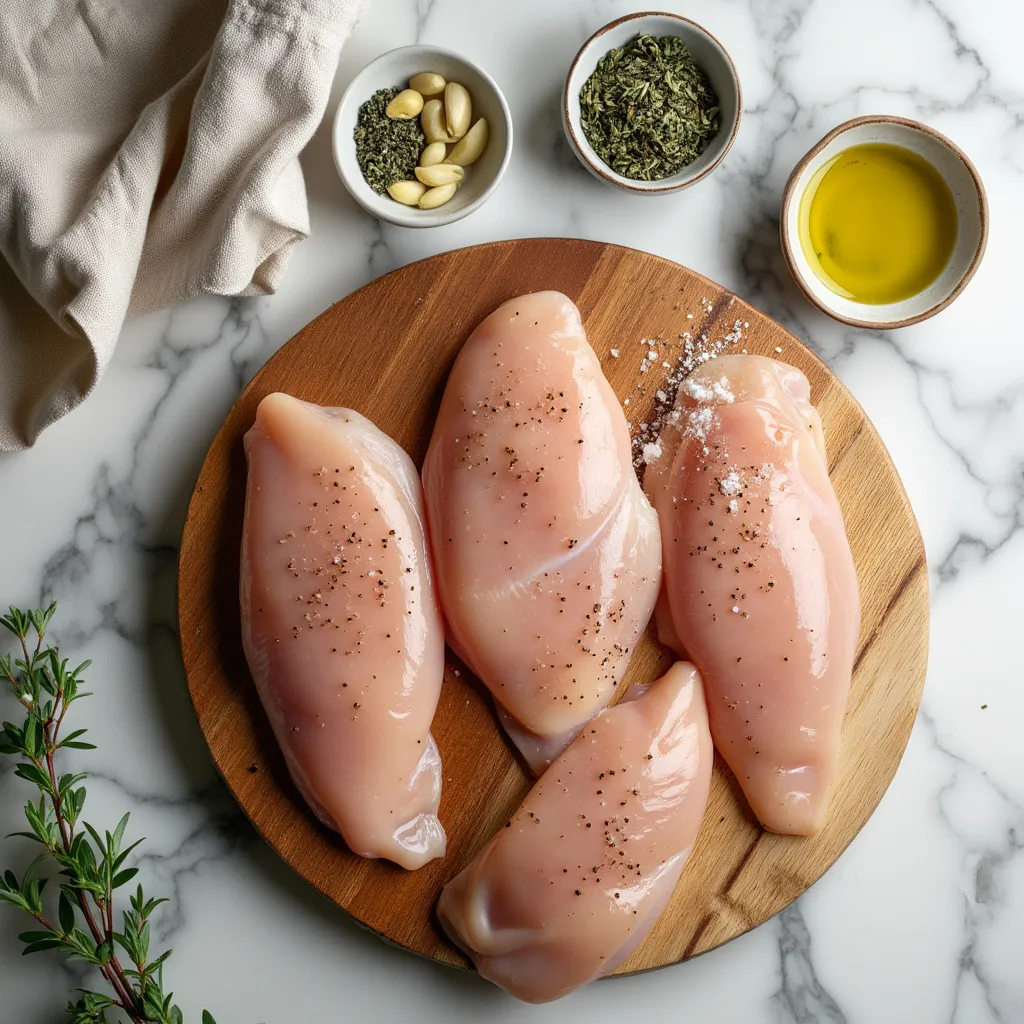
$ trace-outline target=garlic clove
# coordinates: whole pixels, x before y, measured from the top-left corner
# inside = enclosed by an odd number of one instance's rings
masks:
[[[446,203],[454,196],[458,186],[453,182],[451,183],[430,189],[424,193],[419,202],[419,208],[425,210],[434,209]]]
[[[489,138],[489,125],[485,118],[480,118],[454,147],[448,157],[449,162],[464,167],[473,164],[483,153]]]
[[[419,162],[419,166],[424,167],[428,167],[445,161],[446,155],[446,145],[442,142],[435,142],[428,145],[422,152]]]
[[[403,180],[392,183],[387,190],[391,197],[398,202],[410,206],[417,206],[428,187],[420,181],[408,180]]]
[[[450,183],[459,184],[463,179],[465,171],[461,167],[448,163],[442,163],[424,167],[420,166],[415,169],[416,178],[421,182],[429,187],[436,187],[446,185]]]
[[[410,120],[420,115],[424,105],[423,97],[417,92],[411,89],[406,89],[393,98],[386,108],[386,113],[389,118],[403,120]]]
[[[447,84],[445,78],[439,74],[426,72],[415,75],[409,80],[409,88],[419,92],[425,100],[441,97]]]
[[[472,106],[470,95],[467,89],[459,83],[453,82],[448,82],[445,88],[444,97],[445,120],[448,135],[457,140],[462,138],[468,130],[471,122]]]
[[[455,138],[449,135],[446,127],[444,105],[440,99],[431,99],[424,104],[421,115],[421,126],[428,143],[440,142],[447,143],[456,142]]]

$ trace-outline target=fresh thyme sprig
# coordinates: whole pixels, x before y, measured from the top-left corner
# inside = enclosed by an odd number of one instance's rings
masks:
[[[124,866],[129,856],[142,840],[123,845],[129,817],[126,813],[113,831],[101,833],[81,817],[86,799],[85,773],[58,773],[57,756],[62,749],[95,749],[83,739],[85,728],[61,735],[65,717],[73,702],[91,694],[80,690],[81,676],[91,663],[87,661],[70,670],[54,646],[45,645],[45,633],[57,607],[53,602],[48,608],[25,611],[11,608],[0,624],[17,638],[20,651],[0,657],[0,684],[6,679],[26,716],[23,726],[4,721],[0,733],[0,753],[21,758],[14,774],[38,788],[39,800],[29,800],[24,810],[31,831],[15,833],[40,845],[44,849],[20,879],[12,870],[0,874],[0,901],[23,911],[34,919],[39,929],[22,933],[23,955],[52,949],[96,966],[110,988],[110,994],[81,990],[81,998],[66,1005],[71,1024],[110,1024],[125,1017],[134,1024],[183,1024],[183,1015],[163,986],[163,966],[172,951],[150,957],[150,917],[166,899],[148,899],[140,884],[130,900],[131,911],[123,911],[123,931],[115,931],[115,892],[136,877],[138,868]],[[40,873],[42,864],[55,861],[61,877],[55,924],[44,906],[43,891],[49,879]],[[202,1024],[216,1024],[211,1014],[203,1010]],[[132,968],[121,965],[118,950],[131,962]]]

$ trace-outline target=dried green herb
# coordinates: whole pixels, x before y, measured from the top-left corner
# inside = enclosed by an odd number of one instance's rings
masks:
[[[705,73],[695,64],[682,38],[639,36],[624,47],[606,53],[580,91],[581,123],[586,137],[600,158],[618,173],[635,180],[654,181],[671,176],[700,156],[722,126],[718,99]]]
[[[379,90],[359,108],[354,136],[357,159],[366,181],[374,191],[381,195],[386,195],[388,186],[398,181],[411,179],[426,141],[418,118],[403,120],[389,118],[386,114],[387,105],[401,90],[396,88]]]

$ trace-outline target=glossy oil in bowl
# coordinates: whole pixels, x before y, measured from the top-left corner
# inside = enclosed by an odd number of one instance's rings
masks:
[[[791,273],[808,300],[831,317],[852,326],[874,329],[889,329],[908,326],[931,317],[946,307],[961,293],[975,273],[985,251],[988,228],[988,211],[984,188],[977,170],[963,151],[942,134],[919,122],[885,115],[856,118],[833,129],[798,163],[785,188],[780,224],[783,251]],[[879,303],[860,302],[836,292],[816,273],[801,243],[801,201],[823,167],[846,149],[863,144],[896,145],[917,154],[936,169],[950,189],[957,211],[957,236],[950,256],[940,274],[919,292],[898,301]]]

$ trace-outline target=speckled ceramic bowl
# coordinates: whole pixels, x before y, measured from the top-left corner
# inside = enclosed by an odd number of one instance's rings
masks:
[[[701,26],[686,18],[669,13],[643,12],[624,16],[603,27],[584,43],[571,66],[564,87],[562,105],[563,126],[570,145],[581,162],[595,177],[630,192],[646,195],[665,194],[689,187],[707,177],[721,162],[732,145],[738,131],[742,104],[740,81],[734,63],[721,43]],[[616,172],[600,158],[587,140],[581,125],[580,90],[594,71],[599,61],[611,50],[623,46],[639,35],[650,35],[655,37],[678,36],[684,40],[695,62],[706,74],[719,100],[722,122],[719,132],[697,159],[672,176],[651,182],[628,178]]]
[[[875,329],[894,329],[923,321],[944,309],[962,292],[979,266],[987,243],[988,217],[986,194],[977,170],[963,151],[942,134],[919,122],[886,115],[860,117],[837,126],[812,148],[792,173],[784,193],[780,225],[783,250],[793,278],[809,300],[827,315],[852,326]],[[800,201],[819,168],[850,146],[868,143],[881,143],[901,146],[918,154],[938,170],[950,188],[958,211],[958,235],[952,256],[936,281],[924,290],[900,302],[884,304],[861,303],[837,294],[818,277],[805,255],[800,239]]]

